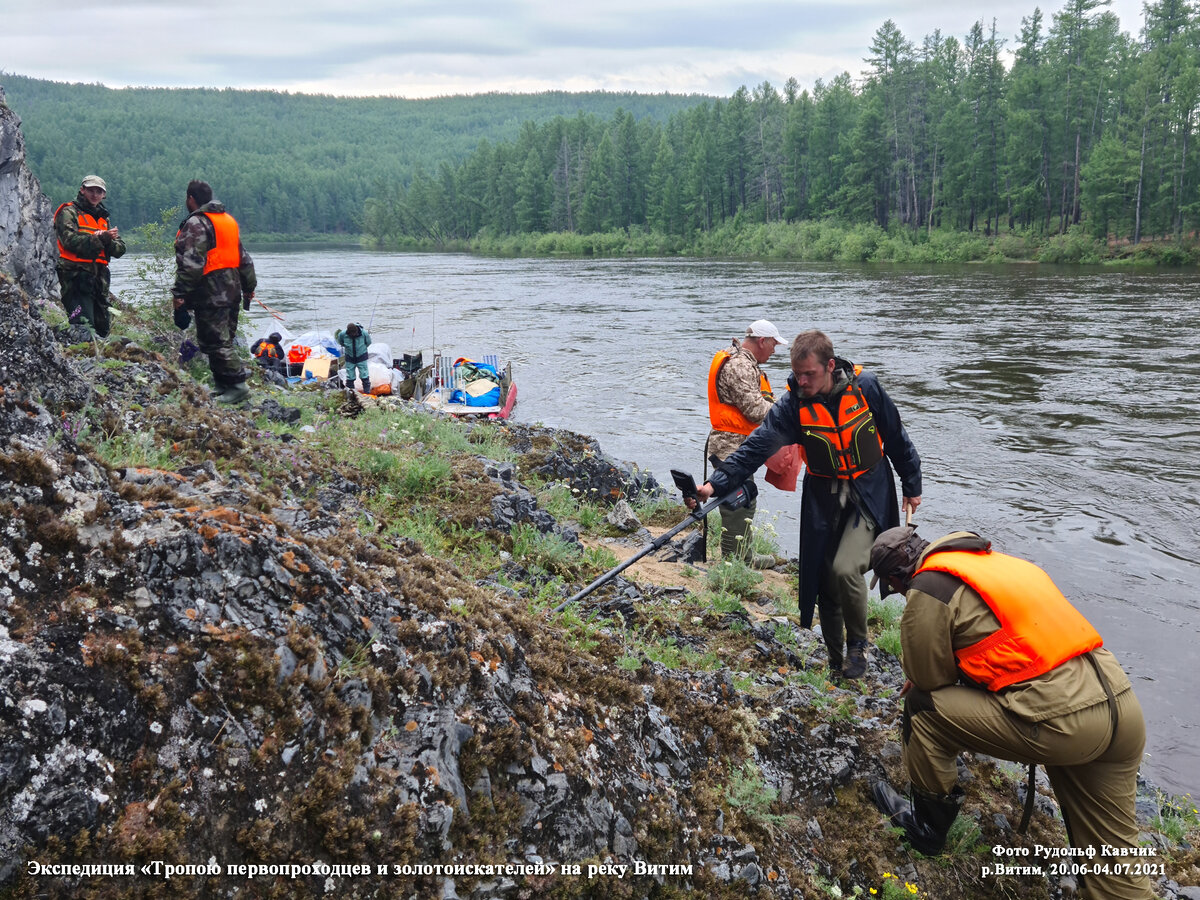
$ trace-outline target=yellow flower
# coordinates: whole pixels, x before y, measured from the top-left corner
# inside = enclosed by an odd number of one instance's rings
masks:
[[[877,894],[877,890],[874,888],[870,888],[869,891],[871,895]]]
[[[918,892],[918,888],[916,885],[906,882],[905,884],[906,888],[911,894],[915,894]]]

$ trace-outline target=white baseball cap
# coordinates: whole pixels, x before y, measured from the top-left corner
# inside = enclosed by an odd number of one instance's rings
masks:
[[[774,339],[777,345],[786,345],[787,341],[782,336],[774,324],[767,320],[756,320],[749,325],[746,330],[746,337],[766,338],[770,338]]]

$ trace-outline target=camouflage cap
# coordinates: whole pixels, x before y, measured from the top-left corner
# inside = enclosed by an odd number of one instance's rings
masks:
[[[82,181],[82,187],[96,187],[107,192],[106,184],[103,179],[96,175],[86,175]]]
[[[911,576],[915,568],[917,560],[928,543],[916,534],[916,527],[911,525],[891,528],[884,531],[875,539],[870,556],[870,567],[875,573],[870,585],[871,589],[881,582],[884,586],[883,597],[889,593],[887,577],[902,571]]]

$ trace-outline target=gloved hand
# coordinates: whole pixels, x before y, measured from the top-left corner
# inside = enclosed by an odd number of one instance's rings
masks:
[[[243,296],[242,303],[242,307],[244,311],[249,311],[251,305],[252,295],[247,294]]]
[[[174,322],[177,327],[182,330],[188,328],[191,322],[191,317],[189,312],[186,307],[180,307],[174,310]]]

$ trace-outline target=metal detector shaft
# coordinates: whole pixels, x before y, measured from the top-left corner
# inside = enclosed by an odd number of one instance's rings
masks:
[[[704,520],[708,513],[721,504],[736,496],[744,488],[740,486],[723,497],[712,499],[705,504],[694,509],[687,518],[656,539],[636,554],[602,575],[558,606],[552,612],[560,612],[573,603],[581,599],[612,579],[631,565],[647,555],[659,549],[678,533],[689,526]]]

